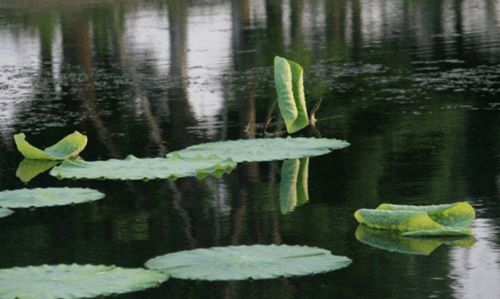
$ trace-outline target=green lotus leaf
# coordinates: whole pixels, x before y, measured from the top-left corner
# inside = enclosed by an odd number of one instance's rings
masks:
[[[0,208],[0,218],[6,217],[14,213],[13,212],[13,211],[8,209],[2,208]]]
[[[82,188],[69,188],[65,187],[63,188],[46,188],[24,189],[1,191],[0,194],[0,207],[9,208],[21,208],[42,207],[68,205],[94,201],[101,199],[105,196],[103,193],[92,189]]]
[[[303,70],[301,66],[295,62],[276,56],[274,60],[274,77],[276,90],[278,98],[278,105],[286,126],[288,133],[293,133],[298,131],[305,127],[309,124],[309,120],[304,92],[303,81]]]
[[[192,176],[202,179],[209,175],[219,177],[235,169],[236,163],[229,159],[222,160],[214,157],[210,158],[182,159],[178,157],[164,158],[146,158],[140,159],[133,156],[130,156],[123,160],[114,159],[103,161],[95,161],[91,162],[80,160],[66,160],[61,164],[51,170],[50,174],[58,178],[87,179],[133,180],[168,179],[174,180],[181,177],[187,177]]]
[[[313,247],[281,245],[253,245],[251,246],[239,246],[217,247],[177,252],[168,254],[154,258],[146,262],[146,267],[163,272],[174,278],[211,281],[220,280],[271,279],[280,277],[299,276],[327,272],[346,267],[352,262],[348,257],[332,255],[330,251]]]
[[[57,161],[49,160],[39,160],[25,159],[19,163],[16,173],[16,177],[18,177],[22,182],[27,183],[40,174],[50,169],[59,163]]]
[[[14,140],[18,150],[26,159],[41,160],[64,160],[69,158],[78,156],[80,152],[84,149],[87,143],[87,137],[80,133],[75,131],[75,132],[65,137],[55,144],[43,150],[35,147],[26,141],[25,134],[22,133],[14,135]]]
[[[280,194],[280,208],[282,214],[287,214],[293,211],[297,206],[301,206],[309,201],[308,188],[308,168],[309,158],[301,158],[303,159],[284,160],[281,171]]]
[[[292,138],[271,138],[223,141],[200,144],[191,146],[179,151],[169,153],[166,157],[172,157],[177,156],[183,158],[212,157],[217,157],[223,159],[231,159],[236,162],[245,162],[266,161],[290,159],[294,159],[306,157],[323,155],[333,150],[340,149],[347,147],[349,143],[345,141],[335,139],[319,138]]]
[[[0,298],[36,299],[69,298],[90,298],[115,294],[120,294],[142,290],[157,286],[167,280],[167,276],[159,272],[143,269],[130,269],[113,266],[95,265],[74,265],[57,265],[53,266],[45,265],[40,266],[18,267],[0,270]]]
[[[400,232],[376,229],[360,224],[355,233],[355,235],[357,240],[372,247],[392,252],[396,252],[405,254],[424,255],[429,255],[437,248],[443,244],[465,247],[469,247],[473,245],[475,241],[473,237],[469,236],[463,236],[459,238],[452,238],[448,237],[444,238],[412,238],[404,237]]]
[[[468,203],[464,202],[454,203],[455,204],[423,206],[415,206],[382,204],[376,209],[360,209],[355,212],[355,217],[359,223],[364,224],[373,228],[402,231],[404,236],[423,237],[450,236],[457,236],[470,235],[472,231],[468,228],[475,216],[475,211]]]

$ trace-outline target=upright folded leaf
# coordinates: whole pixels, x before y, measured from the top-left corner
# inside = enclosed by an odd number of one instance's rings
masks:
[[[78,156],[80,152],[84,149],[87,143],[87,137],[79,132],[74,132],[53,145],[43,150],[35,147],[26,141],[26,136],[22,133],[14,135],[14,140],[18,150],[26,159],[41,160],[64,160],[69,158]]]
[[[274,73],[275,85],[278,97],[278,104],[288,132],[293,133],[298,131],[305,127],[309,124],[309,120],[305,98],[303,84],[303,70],[301,66],[294,62],[278,56],[276,56],[274,62]]]

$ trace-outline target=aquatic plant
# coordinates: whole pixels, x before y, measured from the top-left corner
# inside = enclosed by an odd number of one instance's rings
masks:
[[[94,201],[104,198],[104,194],[96,190],[85,188],[69,188],[66,187],[62,188],[42,188],[28,189],[8,190],[0,192],[0,207],[7,208],[25,208],[42,207],[68,205]]]
[[[76,131],[73,133],[68,135],[55,144],[42,150],[32,145],[26,141],[26,136],[22,133],[14,135],[14,140],[18,150],[26,159],[41,160],[64,160],[69,158],[78,156],[84,149],[87,143],[87,137]]]

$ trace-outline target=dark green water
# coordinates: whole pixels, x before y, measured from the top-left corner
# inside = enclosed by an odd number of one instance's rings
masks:
[[[206,283],[171,279],[156,289],[117,297],[123,298],[500,298],[500,4],[499,0],[342,0],[124,1],[0,1],[0,190],[21,188],[25,185],[14,175],[21,157],[14,148],[12,134],[24,131],[35,144],[49,145],[76,129],[89,136],[89,145],[82,155],[87,160],[123,158],[129,153],[141,157],[158,157],[170,151],[206,141],[261,137],[251,124],[263,122],[275,95],[271,68],[274,55],[282,55],[301,63],[305,69],[305,83],[310,106],[322,97],[317,126],[321,136],[348,140],[352,146],[309,161],[309,202],[284,215],[280,211],[279,191],[281,162],[240,164],[234,172],[220,179],[136,182],[84,181],[60,181],[44,173],[27,186],[83,186],[97,188],[108,195],[103,201],[81,205],[20,211],[0,221],[0,268],[31,265],[69,263],[113,264],[140,268],[147,259],[162,254],[191,248],[245,244],[297,244],[321,247],[354,260],[350,267],[334,272],[306,277],[260,281]],[[476,243],[468,248],[442,245],[427,256],[401,254],[371,247],[356,240],[353,212],[360,207],[372,208],[383,202],[414,204],[444,203],[469,200],[479,214],[473,226]],[[312,136],[318,134],[307,129],[297,135]]]

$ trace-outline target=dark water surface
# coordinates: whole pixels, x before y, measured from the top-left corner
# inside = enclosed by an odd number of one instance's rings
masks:
[[[158,157],[170,151],[206,141],[261,137],[258,124],[262,123],[275,96],[271,66],[275,55],[282,55],[301,63],[305,69],[305,83],[310,107],[322,97],[317,126],[321,136],[348,140],[352,146],[309,161],[309,202],[283,216],[279,196],[281,162],[240,164],[234,172],[220,179],[136,182],[87,181],[60,181],[44,173],[30,182],[27,186],[83,186],[96,188],[108,194],[103,201],[81,205],[18,211],[13,215],[0,220],[0,268],[31,265],[69,263],[113,264],[140,268],[147,259],[162,254],[191,248],[245,244],[297,244],[321,247],[354,260],[350,267],[326,274],[295,278],[258,281],[205,283],[171,279],[156,289],[125,295],[118,298],[500,298],[500,55],[500,0],[266,0],[62,1],[0,0],[0,190],[21,188],[25,185],[14,175],[21,157],[14,148],[12,134],[24,131],[35,144],[49,145],[76,129],[90,136],[83,157],[88,160],[122,158],[129,154],[141,157]],[[442,245],[426,256],[397,253],[371,247],[356,240],[353,212],[360,207],[372,208],[381,203],[431,204],[470,200],[479,215],[473,225],[476,242],[471,248]],[[297,135],[312,136],[317,133],[307,129]]]

